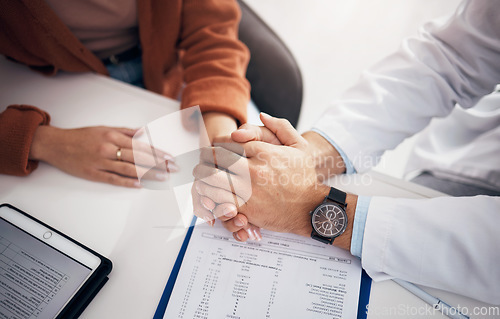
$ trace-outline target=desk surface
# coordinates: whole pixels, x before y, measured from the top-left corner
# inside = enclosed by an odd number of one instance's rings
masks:
[[[0,202],[8,202],[31,214],[111,259],[114,266],[109,281],[82,315],[82,318],[152,318],[182,242],[186,230],[173,192],[142,189],[128,189],[88,181],[70,176],[42,162],[38,169],[27,177],[0,176]],[[0,111],[10,104],[31,104],[48,111],[52,118],[52,125],[65,128],[99,125],[140,127],[166,114],[178,110],[178,102],[105,77],[91,74],[60,74],[55,77],[45,77],[17,64],[0,58]],[[418,198],[438,196],[442,194],[429,189],[372,172],[368,174],[333,179],[331,183],[348,191],[364,195],[377,195]],[[425,307],[425,303],[391,281],[373,283],[369,307],[380,310],[379,314],[371,314],[368,318],[385,318],[383,311],[393,308],[397,310],[401,305],[414,308]],[[451,304],[471,307],[484,305],[467,298],[440,291],[425,288]]]

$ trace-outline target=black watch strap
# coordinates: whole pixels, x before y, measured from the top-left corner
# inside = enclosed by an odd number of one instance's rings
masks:
[[[346,206],[346,193],[337,189],[333,187],[331,187],[328,195],[327,198],[328,199],[341,205],[344,207]]]
[[[335,238],[326,238],[318,235],[313,229],[312,233],[311,234],[311,238],[312,238],[325,244],[332,244]]]

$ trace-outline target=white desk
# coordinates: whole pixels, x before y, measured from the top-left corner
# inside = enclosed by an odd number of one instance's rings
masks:
[[[0,202],[8,202],[31,214],[111,259],[114,266],[108,282],[82,315],[82,318],[152,318],[182,242],[185,230],[173,192],[129,189],[91,182],[70,176],[42,162],[38,169],[27,177],[0,176]],[[168,113],[178,110],[178,102],[104,77],[90,74],[81,75],[61,74],[55,77],[44,77],[24,67],[0,58],[0,111],[10,104],[31,104],[48,111],[51,115],[53,125],[65,128],[98,125],[140,127]],[[353,177],[340,177],[331,182],[347,191],[367,195],[380,195],[416,198],[438,196],[437,192],[375,173]],[[373,284],[369,307],[382,310],[400,306],[425,307],[424,303],[391,281]],[[478,306],[482,304],[463,297],[439,291],[427,289],[453,305]],[[372,315],[368,318],[384,318],[388,316]]]

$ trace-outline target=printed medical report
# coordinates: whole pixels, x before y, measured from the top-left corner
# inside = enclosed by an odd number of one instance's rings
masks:
[[[218,220],[213,228],[204,222],[195,226],[191,237],[168,303],[164,318],[242,319],[247,318],[356,318],[361,278],[361,261],[345,250],[318,242],[310,238],[262,230],[262,241],[237,242]]]

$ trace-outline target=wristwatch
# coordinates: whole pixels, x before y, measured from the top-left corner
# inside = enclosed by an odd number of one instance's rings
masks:
[[[341,235],[346,229],[348,221],[346,211],[346,193],[335,188],[331,187],[329,194],[325,197],[324,201],[315,208],[311,213],[311,221],[312,229],[311,238],[327,244],[332,244],[335,238]]]

